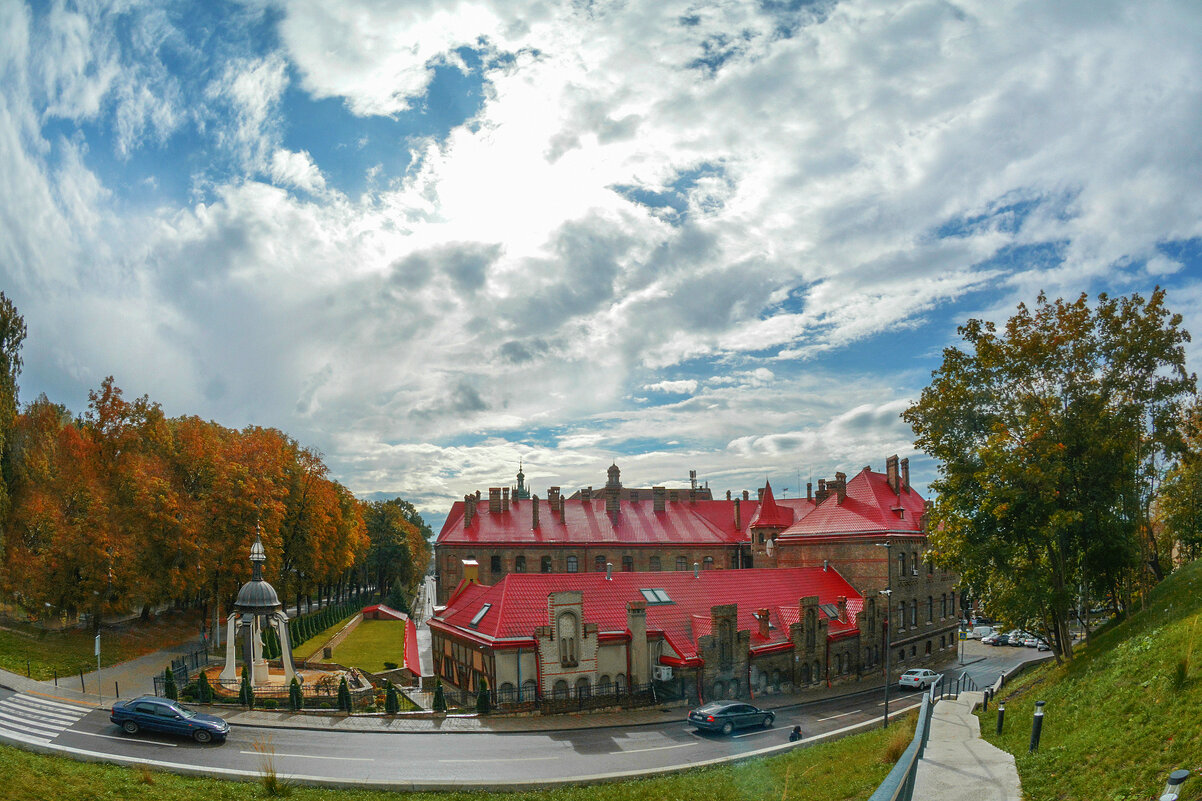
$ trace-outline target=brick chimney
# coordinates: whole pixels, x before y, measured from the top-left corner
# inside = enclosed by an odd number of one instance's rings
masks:
[[[562,522],[565,514],[565,502],[566,500],[563,495],[560,495],[558,500],[559,500],[558,507],[559,505],[559,515]]]
[[[742,494],[742,500],[745,501],[749,501],[749,491],[743,489]]]
[[[537,530],[540,526],[539,514],[540,512],[540,503],[538,495],[532,495],[531,499],[532,511],[532,529]]]
[[[843,623],[848,623],[847,606],[847,600],[846,596],[838,596],[837,600],[838,614],[838,620]]]
[[[640,495],[638,489],[630,489],[630,500],[632,504],[638,504],[640,500]]]
[[[479,573],[478,562],[474,559],[462,559],[463,573],[463,581],[472,584],[479,584]]]
[[[900,460],[901,478],[901,486],[904,491],[908,493],[910,492],[909,462],[908,457]]]
[[[560,487],[558,486],[548,487],[547,499],[550,506],[551,513],[554,514],[558,508],[558,500],[560,496]]]
[[[888,485],[895,494],[901,494],[900,483],[898,457],[897,454],[887,457],[886,464],[886,476]]]
[[[620,490],[618,486],[609,485],[605,489],[606,513],[616,525],[618,519],[620,507]]]
[[[815,495],[815,504],[821,504],[830,494],[827,487],[827,483],[825,479],[819,479],[818,484],[818,489]]]
[[[837,504],[842,505],[846,498],[846,474],[841,472],[837,472],[835,480],[835,490],[837,497]]]
[[[656,486],[652,488],[653,507],[653,511],[659,513],[665,511],[665,487],[661,486]]]
[[[592,500],[593,492],[593,486],[589,486],[581,490],[581,500],[587,502]]]
[[[502,512],[509,512],[510,491],[510,487],[504,487],[502,490]]]
[[[732,493],[729,489],[726,492],[726,500],[731,502],[732,498]]]
[[[813,499],[813,486],[812,482],[807,482],[806,486],[807,500],[812,501]]]
[[[499,487],[489,487],[489,514],[498,514],[502,511],[501,502],[501,491]]]
[[[764,488],[762,487],[757,489],[757,501],[762,503],[764,494]]]
[[[763,638],[767,639],[770,635],[769,630],[770,624],[769,611],[766,607],[756,610],[755,616],[759,625],[759,635]]]
[[[675,489],[669,489],[668,492],[668,501],[675,503],[679,501],[679,491]]]
[[[742,531],[741,506],[741,501],[737,497],[734,501],[734,527],[736,531]]]
[[[470,494],[464,495],[464,529],[470,528],[470,527],[476,512],[476,506],[475,497]]]

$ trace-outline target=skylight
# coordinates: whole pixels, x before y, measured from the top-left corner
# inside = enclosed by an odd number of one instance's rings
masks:
[[[663,589],[641,589],[640,592],[648,604],[669,604],[673,602]]]
[[[485,603],[472,619],[469,624],[473,628],[477,627],[480,622],[491,608],[491,603]]]
[[[835,604],[831,604],[820,604],[819,607],[826,616],[831,619],[837,619],[839,616],[839,612],[838,608]]]

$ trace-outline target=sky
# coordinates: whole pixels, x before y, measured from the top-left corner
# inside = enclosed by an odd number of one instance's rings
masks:
[[[907,455],[920,490],[936,475],[898,414],[916,399],[966,318],[1003,320],[1038,296],[1148,293],[1160,285],[1189,330],[1202,334],[1202,8],[1197,2],[851,0],[807,2],[328,0],[164,1],[0,2],[0,286],[27,320],[21,401],[43,394],[79,413],[107,375],[129,396],[147,395],[170,415],[198,415],[230,427],[275,426],[323,454],[333,476],[363,498],[408,498],[437,526],[456,497],[512,482],[520,461],[535,492],[602,484],[613,461],[627,486],[687,485],[689,469],[718,493],[763,485],[794,498],[807,482]]]

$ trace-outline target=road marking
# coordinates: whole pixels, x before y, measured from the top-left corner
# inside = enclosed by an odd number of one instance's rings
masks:
[[[53,738],[59,734],[58,730],[51,729],[49,730],[36,724],[32,724],[26,721],[18,720],[14,722],[0,721],[0,727],[7,730],[13,730],[27,734],[31,734],[43,737]],[[9,717],[1,715],[0,717]]]
[[[832,715],[828,717],[816,719],[816,722],[823,722],[829,720],[835,719],[849,715],[855,714],[863,711],[858,709],[843,713]]]
[[[321,759],[332,760],[355,761],[375,761],[374,758],[357,758],[319,755],[306,754],[270,753],[269,754],[257,751],[245,751],[240,751],[241,754],[251,755],[283,757],[288,757],[304,759]]]
[[[778,730],[768,728],[736,735],[733,736],[732,739],[740,738],[765,734],[772,733]]]
[[[482,763],[495,762],[541,761],[560,759],[557,755],[547,757],[527,757],[507,758],[485,759],[442,759],[438,762],[445,763],[451,763],[478,762]]]
[[[687,743],[665,746],[643,748],[639,749],[621,750],[613,753],[627,754],[670,749],[693,746],[698,744],[696,741]]]
[[[86,710],[74,709],[52,702],[45,702],[35,698],[13,695],[0,702],[0,706],[9,706],[27,710],[33,710],[40,714],[63,718],[68,718],[73,721],[83,717],[87,712]]]
[[[129,736],[110,735],[92,732],[76,731],[72,731],[71,734],[97,737],[116,740],[124,742],[136,743],[166,747],[177,747],[178,744],[140,739]]]

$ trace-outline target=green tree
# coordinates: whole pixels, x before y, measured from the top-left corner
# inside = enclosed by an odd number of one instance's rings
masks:
[[[1033,310],[1022,304],[1001,330],[986,320],[970,320],[958,330],[968,349],[948,348],[922,397],[902,415],[916,433],[916,445],[938,461],[939,477],[931,486],[936,498],[928,505],[930,540],[935,561],[960,571],[967,591],[984,600],[994,615],[1048,635],[1058,657],[1072,658],[1069,616],[1081,595],[1117,597],[1126,582],[1161,575],[1150,523],[1151,475],[1181,443],[1176,423],[1195,386],[1195,377],[1185,372],[1183,343],[1190,338],[1164,304],[1164,292],[1158,288],[1147,301],[1139,295],[1116,299],[1101,295],[1094,307],[1083,294],[1074,302],[1049,301],[1041,294]]]
[[[22,365],[20,350],[26,335],[26,327],[23,319],[13,303],[4,293],[0,291],[0,469],[0,521],[7,517],[10,505],[8,485],[11,479],[9,456],[12,433],[16,424],[18,409],[18,386],[17,381]]]
[[[1159,492],[1157,515],[1164,531],[1162,547],[1171,552],[1175,548],[1182,560],[1192,560],[1202,555],[1202,408],[1196,408],[1191,416],[1189,427],[1188,447],[1168,472]]]
[[[432,704],[434,712],[447,712],[447,704],[445,698],[445,693],[440,678],[436,678],[433,700]]]
[[[399,699],[397,690],[391,681],[386,681],[385,713],[394,714],[399,711]]]
[[[303,705],[303,697],[301,687],[298,679],[294,676],[289,685],[289,706],[292,711],[297,711],[301,709]]]
[[[352,699],[345,676],[340,679],[338,691],[338,705],[340,710],[348,713],[352,711]]]
[[[213,690],[206,673],[202,670],[199,674],[198,679],[197,699],[199,703],[208,704],[212,702],[213,698]]]
[[[178,700],[178,692],[173,672],[171,667],[167,667],[164,674],[164,696],[172,700]]]
[[[240,691],[240,703],[252,710],[255,703],[255,696],[253,688],[251,684],[249,671],[245,664],[242,669]]]
[[[476,710],[478,714],[485,715],[490,713],[491,709],[491,700],[488,681],[486,677],[481,676],[480,679],[476,702]]]

